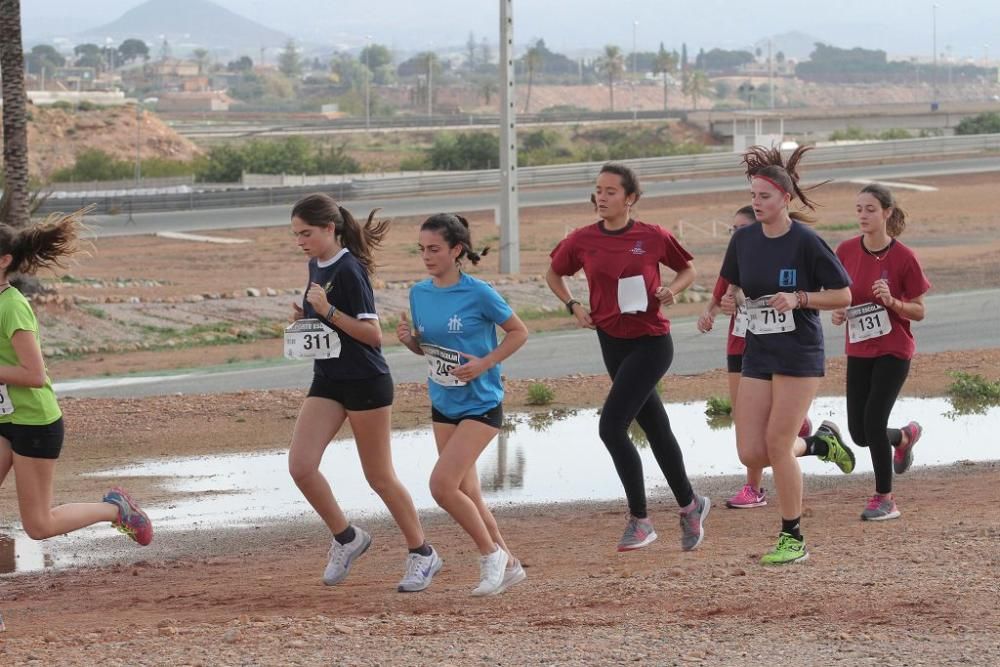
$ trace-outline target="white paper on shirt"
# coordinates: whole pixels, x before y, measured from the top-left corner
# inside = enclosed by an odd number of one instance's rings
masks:
[[[632,314],[646,311],[649,304],[649,295],[646,290],[645,278],[641,275],[624,278],[620,278],[618,282],[618,301],[619,309],[622,314]]]

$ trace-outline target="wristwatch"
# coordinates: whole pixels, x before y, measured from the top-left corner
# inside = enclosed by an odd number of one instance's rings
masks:
[[[565,303],[566,307],[569,314],[572,315],[574,314],[573,307],[580,304],[580,302],[574,299],[571,299]]]

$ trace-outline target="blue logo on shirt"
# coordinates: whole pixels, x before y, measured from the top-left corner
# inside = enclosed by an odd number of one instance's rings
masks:
[[[779,272],[779,287],[793,287],[797,286],[797,271],[794,269],[781,269]]]

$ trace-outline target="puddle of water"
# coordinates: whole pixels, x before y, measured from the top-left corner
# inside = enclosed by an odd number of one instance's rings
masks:
[[[479,470],[484,495],[494,504],[520,504],[623,498],[622,489],[606,450],[597,435],[597,411],[589,408],[550,415],[513,415],[511,423],[480,457]],[[99,477],[150,476],[167,478],[167,487],[187,497],[167,507],[153,507],[148,510],[160,535],[171,529],[215,526],[248,527],[279,519],[313,514],[288,475],[285,451],[267,453],[185,458],[152,462],[95,474]],[[896,405],[890,423],[902,423],[918,417],[926,433],[916,452],[916,466],[941,465],[960,460],[988,460],[1000,457],[993,434],[1000,415],[1000,406],[975,415],[955,416],[947,399],[901,399]],[[690,477],[742,474],[732,428],[704,416],[704,402],[666,405],[683,452]],[[348,515],[384,513],[381,500],[367,486],[352,440],[337,440],[329,446],[321,468]],[[436,507],[426,485],[437,456],[429,428],[393,434],[395,469],[420,510]],[[53,548],[16,540],[16,571],[63,565],[63,558],[52,558]],[[847,434],[844,398],[826,397],[815,400],[810,415],[814,423],[831,418]],[[640,446],[648,490],[666,485],[648,447]],[[841,475],[836,467],[807,456],[799,460],[804,474]],[[857,473],[872,471],[870,456],[863,448],[854,448],[858,460]],[[12,562],[0,546],[0,573]]]

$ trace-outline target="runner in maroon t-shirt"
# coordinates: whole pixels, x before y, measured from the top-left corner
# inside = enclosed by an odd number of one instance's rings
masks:
[[[887,429],[889,415],[907,376],[915,346],[909,322],[922,320],[925,313],[923,296],[931,287],[914,253],[897,239],[905,227],[905,212],[897,206],[891,191],[883,185],[874,183],[863,188],[857,197],[856,212],[862,234],[841,244],[835,252],[852,279],[850,309],[833,311],[833,324],[847,324],[847,398],[849,431],[855,444],[869,447],[875,473],[876,491],[861,515],[862,520],[889,520],[900,516],[892,491],[892,473],[903,474],[912,464],[914,446],[921,436],[921,426],[914,421],[899,429]]]
[[[682,549],[695,549],[704,537],[703,525],[710,508],[709,498],[695,494],[686,473],[682,455],[656,387],[672,362],[673,348],[669,323],[660,310],[674,303],[677,295],[693,282],[695,272],[690,255],[666,229],[631,218],[631,210],[641,195],[637,176],[625,165],[610,163],[602,166],[592,199],[601,220],[571,233],[551,253],[552,262],[546,276],[548,285],[582,327],[596,329],[604,361],[613,383],[600,415],[599,433],[613,460],[628,500],[629,518],[617,551],[629,551],[649,545],[657,536],[647,515],[646,497],[641,459],[627,432],[634,419],[647,436],[651,449],[681,509]],[[590,293],[590,310],[573,299],[563,277],[585,271]],[[661,286],[660,269],[662,263],[677,274],[669,286]]]
[[[731,406],[736,406],[739,384],[742,372],[742,359],[746,344],[746,312],[742,312],[731,314],[726,347],[728,384]],[[763,468],[747,466],[746,483],[741,490],[726,501],[727,507],[735,509],[748,509],[767,505],[766,492],[762,485]],[[720,312],[720,306],[728,290],[729,282],[720,276],[717,281],[708,308],[699,318],[697,327],[703,334],[713,330],[715,316]],[[757,221],[752,206],[744,206],[734,214],[731,232]],[[812,425],[807,415],[799,432],[799,437],[805,438],[812,433]]]

